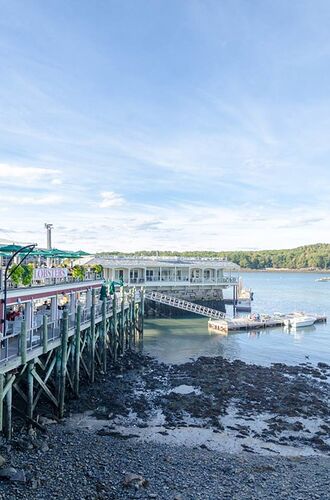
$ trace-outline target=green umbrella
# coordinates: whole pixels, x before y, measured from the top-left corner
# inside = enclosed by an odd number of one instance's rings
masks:
[[[54,248],[55,249],[47,250],[47,256],[57,258],[75,258],[77,257],[75,253],[68,251],[58,249]]]
[[[0,252],[15,252],[23,248],[21,245],[17,245],[13,244],[12,245],[2,246],[0,248]]]

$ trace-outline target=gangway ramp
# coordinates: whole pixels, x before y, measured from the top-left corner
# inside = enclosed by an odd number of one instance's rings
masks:
[[[221,319],[225,318],[225,313],[221,312],[221,311],[191,302],[178,298],[172,296],[166,295],[160,292],[152,291],[145,291],[145,298],[156,302],[174,307],[182,310],[187,311],[201,315],[213,319]]]

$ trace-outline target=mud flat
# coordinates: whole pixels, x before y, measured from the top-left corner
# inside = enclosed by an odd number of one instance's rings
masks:
[[[19,498],[116,499],[127,498],[190,499],[248,499],[252,498],[297,499],[330,499],[330,437],[329,384],[330,366],[323,364],[316,366],[306,364],[293,367],[280,364],[264,367],[237,361],[230,362],[220,357],[212,358],[206,357],[180,365],[164,365],[142,354],[130,353],[106,375],[100,376],[96,383],[85,388],[79,400],[70,402],[66,418],[61,424],[40,418],[46,432],[22,432],[9,444],[2,443],[1,454],[6,461],[0,469],[13,467],[17,474],[9,471],[0,483],[0,498]]]

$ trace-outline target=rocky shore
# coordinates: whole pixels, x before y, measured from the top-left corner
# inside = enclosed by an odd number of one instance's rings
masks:
[[[86,385],[79,400],[68,402],[66,419],[58,424],[49,413],[39,419],[44,430],[17,430],[12,443],[2,442],[0,453],[0,498],[44,499],[49,498],[80,499],[120,499],[124,498],[191,499],[330,499],[330,437],[329,384],[330,366],[321,363],[316,367],[308,364],[292,367],[281,364],[264,367],[237,361],[230,362],[220,357],[199,359],[182,365],[165,365],[139,353],[128,353],[107,375],[99,375],[95,385]]]

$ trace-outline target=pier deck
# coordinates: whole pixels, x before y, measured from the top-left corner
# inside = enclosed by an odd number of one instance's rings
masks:
[[[122,287],[120,293],[101,300],[96,297],[96,289],[91,289],[91,305],[83,307],[80,303],[71,313],[69,308],[64,309],[62,316],[53,323],[45,313],[35,328],[27,329],[26,320],[21,321],[19,330],[14,328],[13,333],[2,337],[0,349],[0,432],[4,431],[6,437],[10,438],[12,434],[12,410],[16,411],[31,425],[39,426],[34,418],[39,400],[45,400],[51,403],[59,418],[63,417],[66,397],[72,395],[78,398],[81,379],[94,382],[96,370],[106,373],[108,352],[112,361],[116,361],[118,356],[122,355],[127,348],[133,348],[138,340],[142,340],[143,330],[144,299],[143,292],[137,295],[132,291],[125,292]]]
[[[284,316],[272,316],[265,318],[255,319],[251,319],[247,317],[242,317],[218,320],[209,319],[208,326],[209,330],[214,331],[218,331],[224,333],[231,331],[250,330],[270,328],[278,327],[282,327],[285,325],[285,321],[290,315]],[[312,315],[316,317],[315,323],[327,322],[327,317],[323,315]]]

